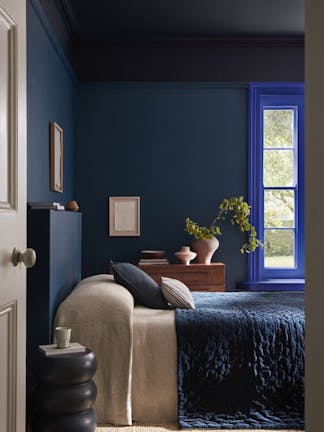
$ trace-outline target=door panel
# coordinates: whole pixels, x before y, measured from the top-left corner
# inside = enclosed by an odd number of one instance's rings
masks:
[[[0,432],[23,432],[25,428],[25,398],[26,316],[26,269],[21,266],[14,267],[12,263],[12,252],[14,248],[25,249],[26,245],[26,7],[25,0],[0,0]]]
[[[15,60],[17,56],[16,38],[15,34],[16,30],[16,24],[10,16],[0,6],[0,109],[0,209],[14,210],[16,206],[15,197],[16,183],[16,162],[15,158],[16,150],[16,143],[17,105],[15,98],[17,88],[16,71],[16,64]]]
[[[0,389],[0,431],[15,431],[15,426],[16,413],[15,392],[14,390],[16,381],[15,376],[15,366],[17,362],[16,355],[16,312],[16,303],[12,303],[4,306],[0,309],[0,338],[1,342],[0,359],[0,380],[1,384]]]

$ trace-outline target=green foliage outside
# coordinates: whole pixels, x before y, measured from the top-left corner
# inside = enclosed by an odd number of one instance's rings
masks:
[[[281,256],[277,257],[265,257],[265,267],[270,268],[268,267],[277,268],[293,268],[295,264],[294,261],[294,256]]]
[[[282,186],[280,187],[289,186],[293,186],[293,150],[270,150],[264,149],[264,186],[271,187]]]
[[[294,154],[293,150],[287,149],[293,147],[293,110],[264,110],[264,185],[271,187],[282,186],[280,187],[293,186],[294,182],[293,174],[294,162]],[[265,227],[272,228],[294,228],[294,192],[291,190],[279,190],[274,189],[265,191],[264,202],[264,221]],[[294,243],[294,230],[273,230],[266,230],[264,239],[265,257],[265,265],[269,267],[293,267]],[[270,150],[275,147],[284,149],[281,150]]]
[[[275,147],[279,148],[286,147],[293,147],[293,117],[294,113],[293,110],[281,110],[283,109],[274,110],[264,109],[264,147],[268,148],[271,147]]]
[[[293,230],[266,230],[265,234],[264,243],[265,257],[285,256],[290,256],[294,254],[294,234]]]
[[[294,228],[294,191],[290,190],[266,190],[264,196],[264,223],[265,227],[270,228]]]

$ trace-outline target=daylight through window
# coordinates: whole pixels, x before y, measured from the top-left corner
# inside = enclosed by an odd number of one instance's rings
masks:
[[[250,115],[249,168],[249,200],[252,210],[251,219],[256,228],[257,233],[264,246],[249,257],[249,282],[255,283],[265,282],[304,279],[304,85],[300,83],[256,83],[250,85]]]
[[[296,153],[298,145],[295,141],[296,110],[292,108],[282,109],[275,107],[271,107],[263,109],[263,184],[264,192],[263,196],[264,202],[264,266],[270,268],[295,268],[295,206],[296,196],[295,191],[298,180],[298,172]]]

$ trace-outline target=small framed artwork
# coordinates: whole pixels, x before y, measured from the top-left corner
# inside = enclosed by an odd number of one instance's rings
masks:
[[[63,192],[63,130],[56,122],[51,122],[50,125],[50,190],[57,192]]]
[[[140,236],[140,197],[109,197],[109,236]]]

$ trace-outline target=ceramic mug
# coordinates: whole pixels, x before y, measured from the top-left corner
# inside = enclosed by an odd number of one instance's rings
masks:
[[[55,332],[57,347],[59,349],[69,348],[70,344],[71,332],[71,328],[67,327],[56,327],[55,330]]]

